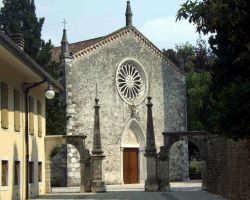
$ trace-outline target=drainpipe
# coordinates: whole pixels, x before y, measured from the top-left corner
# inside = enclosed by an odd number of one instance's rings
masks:
[[[24,83],[25,102],[25,155],[26,153],[25,160],[26,166],[25,183],[26,181],[25,190],[25,199],[29,199],[29,133],[28,129],[29,127],[28,114],[29,110],[28,105],[29,107],[29,101],[28,96],[29,98],[29,93],[30,89],[31,89],[40,85],[46,82],[48,80],[46,79],[43,80],[37,83]]]

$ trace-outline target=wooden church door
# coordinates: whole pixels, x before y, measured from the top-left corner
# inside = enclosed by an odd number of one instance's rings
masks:
[[[136,148],[124,148],[123,155],[123,179],[125,184],[139,183],[138,182],[138,149]]]

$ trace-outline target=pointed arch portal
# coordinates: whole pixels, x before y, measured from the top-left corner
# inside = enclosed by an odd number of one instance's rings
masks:
[[[145,137],[142,129],[140,125],[137,121],[136,119],[131,119],[127,124],[124,129],[122,133],[121,144],[121,183],[125,183],[126,184],[142,182],[145,180],[145,175],[146,171],[145,166],[146,166],[145,162],[146,162],[144,155],[145,151]]]

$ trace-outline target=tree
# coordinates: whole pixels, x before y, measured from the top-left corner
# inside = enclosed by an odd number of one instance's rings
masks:
[[[66,112],[66,106],[64,100],[62,99],[60,94],[56,94],[54,98],[50,100],[46,100],[46,120],[47,118],[46,125],[46,129],[48,134],[66,134],[66,125],[67,121]],[[42,41],[41,49],[38,56],[37,61],[48,73],[56,79],[58,79],[58,67],[55,62],[52,62],[51,55],[51,50],[53,46],[50,41],[46,42]]]
[[[10,37],[15,33],[20,33],[24,36],[25,44],[24,51],[28,54],[41,66],[52,76],[56,79],[58,78],[57,67],[55,63],[51,62],[51,50],[53,46],[50,41],[46,42],[41,38],[41,34],[42,28],[44,22],[44,18],[38,18],[36,17],[34,0],[3,0],[3,6],[0,11],[0,29],[6,34]],[[66,106],[61,99],[58,93],[53,100],[46,100],[46,117],[47,121],[46,125],[47,133],[56,134],[65,134],[67,117],[66,119]]]
[[[0,28],[7,36],[11,37],[13,33],[22,33],[24,37],[25,43],[24,51],[28,54],[35,60],[38,56],[42,43],[41,35],[42,27],[44,22],[44,18],[37,18],[35,13],[35,9],[34,0],[3,0],[3,6],[0,11]]]
[[[211,133],[221,134],[233,138],[242,138],[250,136],[250,66],[250,23],[249,25],[250,16],[249,12],[250,8],[250,2],[243,0],[213,0],[193,1],[189,0],[183,4],[177,14],[177,20],[184,18],[189,20],[190,23],[194,23],[198,32],[206,34],[211,33],[212,35],[209,39],[209,43],[213,53],[217,56],[211,71],[212,73],[212,83],[210,89],[210,99],[206,107],[206,118],[206,124]]]

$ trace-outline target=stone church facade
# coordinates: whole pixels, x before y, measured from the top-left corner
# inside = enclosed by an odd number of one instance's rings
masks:
[[[156,146],[158,150],[163,144],[162,131],[186,131],[186,80],[184,72],[165,57],[162,52],[135,28],[132,24],[132,14],[129,2],[128,1],[126,15],[126,26],[106,36],[70,44],[68,42],[65,29],[63,35],[62,46],[53,49],[52,56],[54,60],[60,64],[60,73],[61,80],[65,85],[66,91],[65,95],[67,106],[67,113],[70,118],[67,125],[67,135],[82,134],[86,135],[86,146],[91,152],[93,137],[94,112],[95,97],[99,98],[102,147],[106,156],[103,162],[104,181],[108,184],[116,184],[144,182],[146,178],[146,161],[145,156],[147,108],[145,104],[147,96],[152,96],[153,112]],[[186,141],[182,141],[173,145],[170,152],[170,176],[172,180],[183,180],[188,179],[188,146]],[[79,155],[77,151],[73,146],[69,146],[67,154],[67,166],[68,186],[76,186],[80,180]]]

